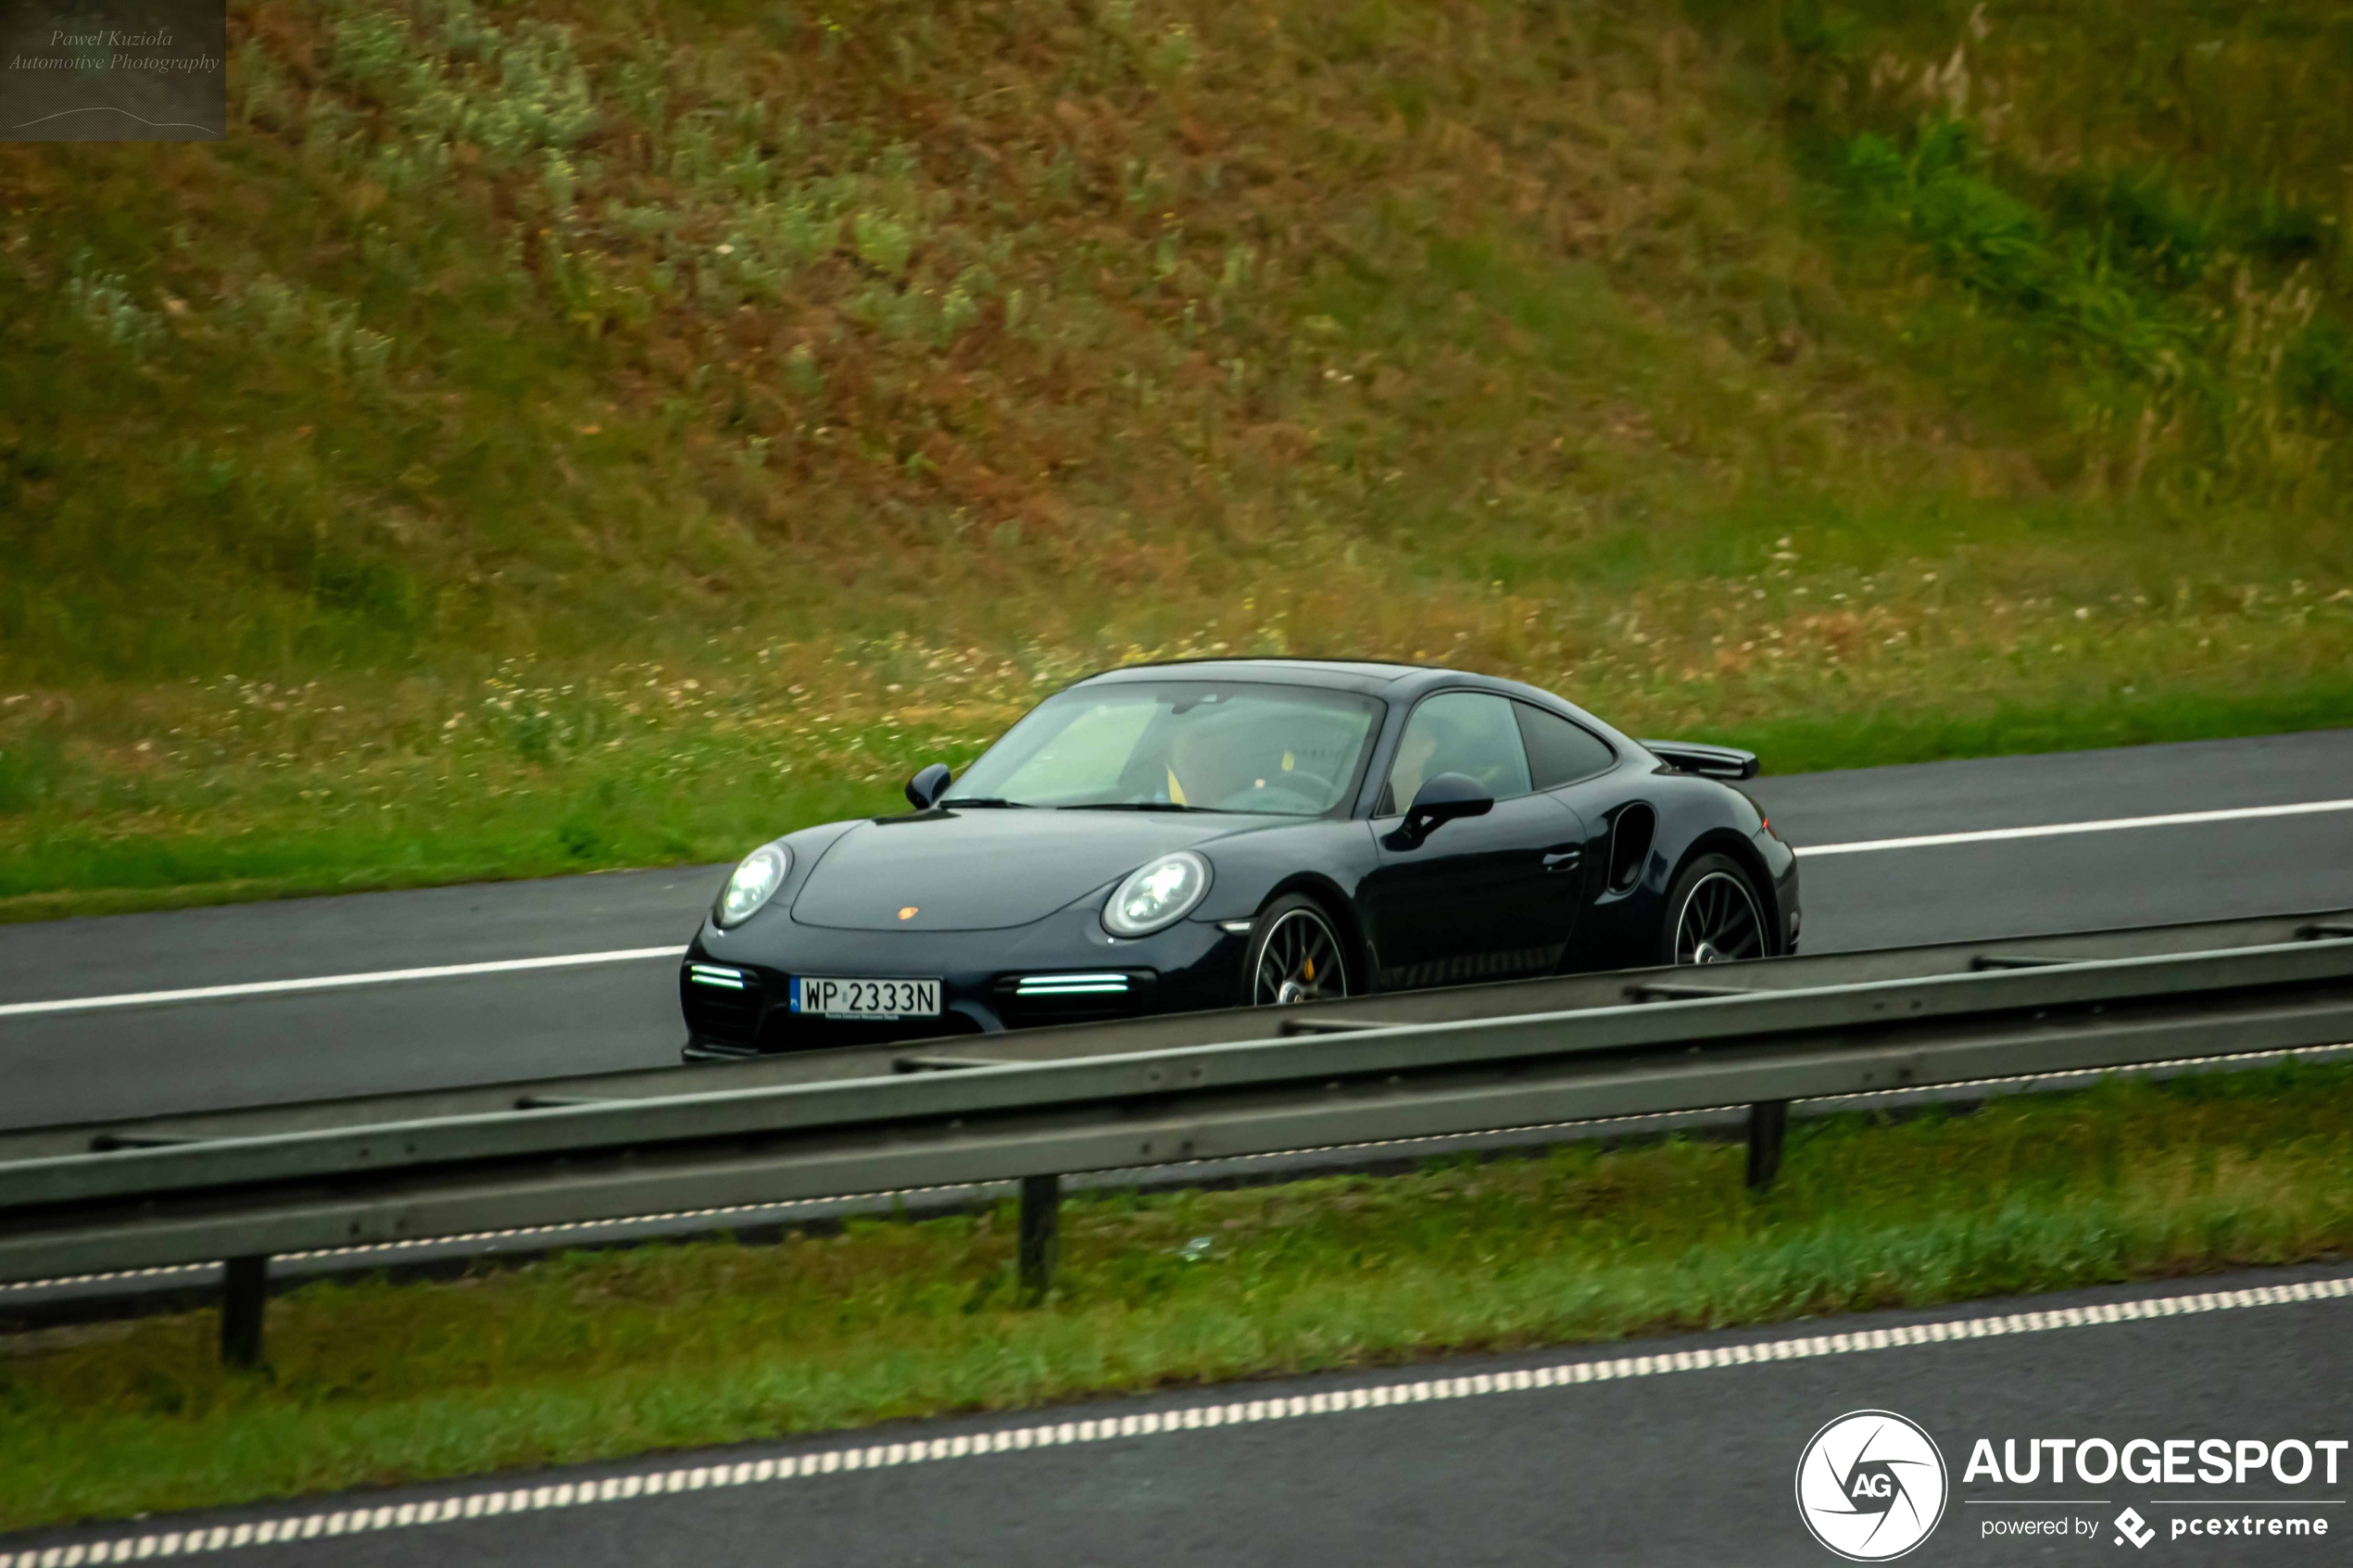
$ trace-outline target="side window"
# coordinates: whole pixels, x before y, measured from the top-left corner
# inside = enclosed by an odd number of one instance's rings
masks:
[[[1514,702],[1519,731],[1525,745],[1534,789],[1546,791],[1600,773],[1614,765],[1617,756],[1607,744],[1571,721],[1529,704]]]
[[[1404,728],[1378,809],[1383,815],[1404,811],[1426,781],[1445,772],[1459,772],[1480,782],[1498,801],[1531,794],[1529,770],[1509,698],[1484,694],[1457,692],[1432,696],[1416,707]]]

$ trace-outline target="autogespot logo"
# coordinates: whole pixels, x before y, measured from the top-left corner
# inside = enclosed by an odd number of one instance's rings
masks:
[[[1924,1428],[1894,1412],[1867,1409],[1842,1416],[1823,1426],[1806,1446],[1796,1472],[1796,1497],[1801,1517],[1815,1538],[1829,1550],[1850,1561],[1874,1562],[1899,1558],[1927,1538],[1943,1517],[1948,1497],[1947,1473],[1940,1452]]]

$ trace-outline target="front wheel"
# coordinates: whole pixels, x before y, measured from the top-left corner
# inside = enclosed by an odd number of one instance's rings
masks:
[[[1339,998],[1351,994],[1345,952],[1331,919],[1320,903],[1306,896],[1293,894],[1277,899],[1255,920],[1244,963],[1244,1006],[1286,1005]]]
[[[1662,939],[1662,961],[1679,965],[1708,964],[1767,957],[1770,950],[1762,904],[1745,871],[1728,856],[1713,853],[1693,860],[1678,877],[1669,894]]]

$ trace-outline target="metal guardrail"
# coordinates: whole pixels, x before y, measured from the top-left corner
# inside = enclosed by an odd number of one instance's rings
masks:
[[[513,1226],[950,1183],[1022,1182],[1021,1275],[1033,1295],[1051,1279],[1060,1178],[1065,1173],[1334,1144],[1477,1132],[1540,1123],[1749,1104],[1750,1182],[1773,1178],[1789,1100],[1967,1082],[2010,1073],[2126,1067],[2214,1050],[2297,1049],[2353,1039],[2353,922],[2329,916],[2237,923],[2229,935],[2272,940],[2183,951],[2184,927],[2151,929],[2141,956],[2082,957],[2040,943],[1977,953],[1967,969],[1905,978],[1790,985],[1798,959],[1711,972],[1707,996],[1689,996],[1691,971],[1582,978],[1589,1005],[1440,1022],[1395,1023],[1366,1013],[1379,1002],[1475,1012],[1512,986],[1368,999],[1293,1016],[1241,1015],[1276,1036],[1063,1055],[1071,1031],[956,1042],[956,1071],[893,1072],[869,1059],[865,1074],[767,1084],[707,1071],[665,1073],[663,1086],[693,1090],[602,1098],[510,1095],[506,1108],[402,1120],[182,1135],[193,1140],[0,1159],[0,1280],[228,1259],[222,1349],[233,1361],[257,1360],[269,1255]],[[888,1065],[921,1065],[932,1047],[900,1047]]]

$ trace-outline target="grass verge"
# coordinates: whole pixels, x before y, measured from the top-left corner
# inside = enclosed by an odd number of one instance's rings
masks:
[[[282,687],[246,680],[178,693],[165,709],[135,694],[82,710],[53,730],[0,721],[0,922],[648,866],[721,862],[792,828],[846,816],[903,809],[900,783],[926,761],[962,767],[1035,696],[1074,671],[1059,662],[937,670],[904,651],[826,676],[760,659],[707,664],[700,678],[632,665],[598,675],[494,675],[474,684],[412,679]],[[1634,732],[1750,746],[1772,773],[2325,728],[2353,721],[2353,680],[2294,646],[2295,625],[2282,621],[2250,681],[2179,682],[2158,669],[2121,683],[2095,670],[2007,695],[1958,648],[1940,660],[1944,697],[1932,705],[1881,698],[1844,711],[1809,706],[1803,694],[1637,680],[1579,696]],[[919,707],[897,694],[932,687]]]
[[[1759,1200],[1743,1192],[1738,1146],[1684,1142],[1476,1163],[1440,1161],[1406,1177],[1336,1177],[1241,1191],[1093,1197],[1068,1203],[1058,1290],[1042,1311],[1015,1304],[1009,1211],[911,1223],[870,1221],[761,1248],[706,1243],[580,1255],[447,1284],[317,1283],[271,1305],[268,1373],[233,1375],[214,1363],[212,1313],[152,1319],[0,1358],[0,1528],[282,1497],[1190,1384],[2037,1291],[2322,1258],[2353,1246],[2353,1069],[2330,1066],[2099,1089],[1897,1123],[1855,1116],[1797,1129],[1777,1189]]]

